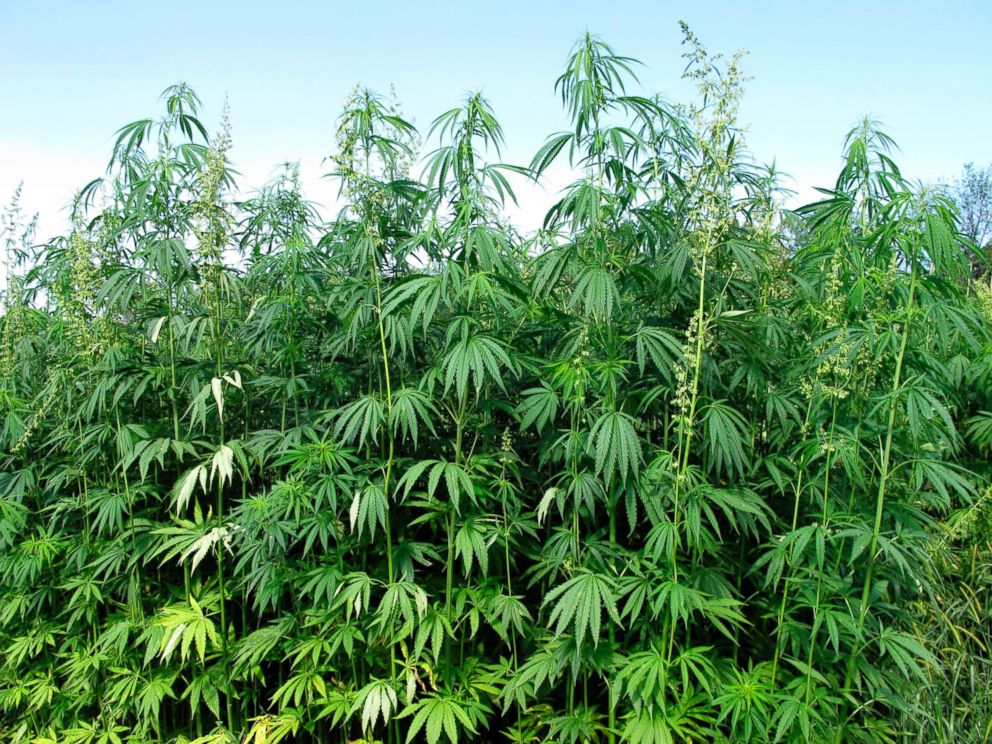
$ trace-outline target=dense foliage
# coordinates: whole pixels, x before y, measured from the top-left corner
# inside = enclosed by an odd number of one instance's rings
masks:
[[[984,741],[990,739],[988,451],[992,443],[988,297],[973,286],[954,208],[939,192],[906,183],[890,157],[891,141],[869,120],[848,134],[838,182],[817,203],[786,213],[774,172],[750,161],[735,117],[743,86],[739,58],[713,59],[687,31],[687,75],[699,85],[699,102],[679,107],[632,92],[635,64],[592,36],[580,39],[556,85],[572,127],[550,137],[527,168],[498,163],[503,134],[488,101],[476,94],[435,120],[422,161],[418,133],[384,97],[356,90],[340,119],[331,167],[346,204],[329,222],[303,197],[294,169],[245,200],[237,195],[227,126],[208,138],[192,91],[181,85],[166,90],[164,116],[122,128],[106,175],[80,192],[70,233],[24,254],[8,239],[15,271],[3,304],[0,359],[0,735],[7,741],[65,742],[490,741],[539,742]],[[514,185],[566,159],[578,174],[535,235],[523,237],[500,215]]]

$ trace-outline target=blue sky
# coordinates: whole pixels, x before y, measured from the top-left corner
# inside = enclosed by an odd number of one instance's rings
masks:
[[[5,201],[23,179],[25,206],[41,212],[42,233],[62,229],[65,206],[75,189],[102,171],[117,128],[127,121],[159,113],[158,93],[169,83],[185,79],[205,102],[204,120],[214,129],[226,93],[231,103],[234,143],[232,156],[250,187],[268,179],[278,162],[301,159],[305,185],[319,202],[332,199],[332,187],[321,179],[321,158],[333,148],[334,120],[347,93],[357,81],[382,91],[394,84],[407,112],[421,128],[472,90],[482,90],[493,104],[508,137],[505,160],[526,163],[547,135],[566,123],[552,86],[575,39],[587,29],[605,38],[619,52],[642,60],[642,89],[679,101],[692,94],[683,80],[678,20],[686,20],[711,52],[748,49],[745,69],[751,77],[742,110],[751,150],[762,162],[775,159],[803,200],[813,197],[812,187],[833,182],[843,135],[865,113],[880,119],[902,148],[897,159],[908,176],[929,181],[956,176],[965,161],[992,162],[992,1],[812,2],[791,1],[681,2],[634,0],[542,2],[535,0],[379,2],[172,2],[160,5],[117,1],[63,2],[0,0],[0,200]],[[534,191],[516,217],[526,228],[534,225],[552,196]]]

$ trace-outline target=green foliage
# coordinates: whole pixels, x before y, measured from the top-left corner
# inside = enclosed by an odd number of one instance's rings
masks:
[[[578,41],[557,84],[571,126],[548,139],[527,169],[499,162],[504,136],[490,102],[474,93],[433,122],[428,155],[419,162],[420,135],[389,99],[358,89],[347,100],[330,163],[344,206],[328,221],[302,195],[295,165],[246,200],[239,197],[226,122],[212,138],[199,120],[199,99],[183,84],[165,91],[165,113],[119,130],[106,176],[82,189],[69,233],[29,250],[29,231],[10,215],[2,223],[14,273],[1,301],[0,330],[0,739],[16,742],[343,742],[797,742],[988,741],[992,735],[990,450],[992,419],[989,291],[970,284],[959,224],[946,197],[905,182],[891,158],[892,140],[867,119],[847,135],[841,176],[816,204],[784,212],[774,170],[753,164],[735,119],[744,81],[739,55],[720,62],[686,29],[687,77],[699,87],[699,101],[678,107],[635,92],[634,62],[588,34]],[[521,236],[501,214],[516,185],[566,158],[577,174],[534,236]]]

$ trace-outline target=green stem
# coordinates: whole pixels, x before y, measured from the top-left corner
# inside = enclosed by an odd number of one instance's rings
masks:
[[[705,329],[704,317],[705,307],[705,286],[707,270],[708,251],[704,248],[700,269],[698,289],[698,304],[696,314],[696,333],[692,381],[689,392],[690,397],[687,411],[680,416],[679,435],[678,466],[676,476],[673,512],[673,535],[670,551],[670,559],[673,583],[678,583],[678,548],[680,541],[679,535],[681,515],[681,487],[687,471],[693,431],[693,424],[698,398]],[[669,626],[669,633],[667,659],[671,661],[677,624],[674,620]]]
[[[872,582],[877,558],[878,540],[880,534],[889,475],[890,471],[891,453],[904,362],[910,334],[917,278],[917,269],[915,257],[910,257],[911,265],[910,285],[900,346],[890,392],[890,402],[884,443],[882,453],[873,527],[867,560],[866,573],[858,613],[858,638],[862,635],[868,608]],[[852,682],[853,666],[856,655],[852,654],[848,667],[848,671],[845,688]]]

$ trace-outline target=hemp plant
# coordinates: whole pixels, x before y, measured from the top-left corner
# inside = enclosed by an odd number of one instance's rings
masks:
[[[955,208],[940,192],[909,182],[895,165],[893,140],[871,119],[857,123],[844,140],[841,174],[816,202],[788,211],[776,168],[753,162],[738,116],[746,84],[744,55],[715,56],[684,26],[686,74],[699,96],[679,105],[641,87],[646,70],[591,33],[579,38],[549,93],[559,96],[569,125],[547,139],[527,166],[504,162],[505,135],[492,102],[472,92],[419,132],[394,97],[356,86],[329,131],[327,174],[340,188],[333,214],[308,200],[295,162],[258,190],[243,192],[235,169],[237,142],[226,108],[210,136],[201,100],[183,83],[164,91],[161,115],[125,124],[116,137],[107,172],[78,191],[68,233],[34,246],[30,223],[13,206],[0,223],[8,273],[0,308],[0,729],[4,741],[49,743],[406,742],[803,742],[984,741],[989,739],[990,477],[992,365],[989,288],[973,282]],[[534,233],[520,233],[505,208],[562,164],[575,175]]]

